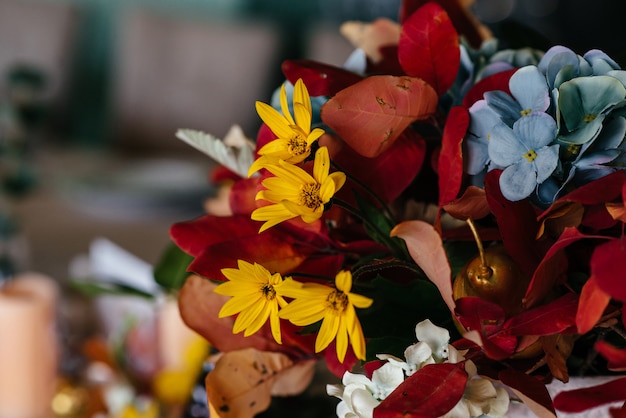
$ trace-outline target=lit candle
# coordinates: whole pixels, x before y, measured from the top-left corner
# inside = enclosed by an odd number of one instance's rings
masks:
[[[58,298],[58,286],[53,280],[45,276],[33,273],[28,273],[18,276],[4,286],[0,292],[0,417],[23,418],[47,418],[51,415],[50,407],[55,388],[59,351],[56,333],[56,305]]]

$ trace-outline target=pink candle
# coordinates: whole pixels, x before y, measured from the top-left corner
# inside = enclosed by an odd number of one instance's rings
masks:
[[[55,388],[58,362],[58,344],[56,334],[56,305],[58,297],[58,287],[52,279],[38,274],[30,273],[15,278],[0,291],[0,417],[23,418],[48,418],[51,414],[50,407]]]

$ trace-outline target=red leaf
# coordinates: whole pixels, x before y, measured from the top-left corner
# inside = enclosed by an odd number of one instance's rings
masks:
[[[391,231],[390,235],[400,237],[405,241],[409,253],[415,262],[424,272],[429,279],[434,283],[451,312],[454,312],[455,304],[452,294],[452,283],[451,270],[443,244],[441,237],[430,223],[417,220],[401,222]]]
[[[606,237],[594,235],[585,235],[581,233],[575,228],[565,228],[563,232],[555,243],[548,250],[534,273],[528,288],[525,298],[525,306],[532,307],[539,303],[545,298],[567,268],[567,260],[562,250],[571,244],[583,239],[595,239],[602,238],[606,239]]]
[[[470,122],[470,116],[468,110],[462,107],[457,106],[452,108],[449,113],[443,132],[438,165],[439,206],[441,207],[451,202],[456,199],[460,190],[463,177],[463,160],[461,143],[465,135]]]
[[[574,326],[578,302],[578,296],[573,293],[569,293],[543,306],[525,311],[513,317],[505,324],[505,328],[513,335],[519,336],[532,335],[539,336],[556,334]]]
[[[286,224],[277,226],[261,234],[258,233],[258,223],[245,216],[218,217],[207,215],[191,221],[174,224],[170,230],[170,234],[175,243],[184,251],[195,257],[194,261],[189,265],[189,270],[206,277],[217,280],[224,280],[221,269],[227,267],[236,267],[238,259],[242,259],[249,262],[257,262],[273,272],[288,273],[311,257],[316,261],[309,266],[315,267],[319,273],[331,276],[335,274],[344,257],[338,254],[328,254],[328,250],[333,246],[332,242],[320,234]]]
[[[584,334],[591,330],[597,323],[599,321],[610,301],[610,296],[601,290],[598,286],[597,281],[594,276],[591,276],[584,285],[581,292],[578,310],[576,317],[577,332],[580,334]]]
[[[456,77],[460,62],[459,42],[457,33],[446,11],[438,3],[431,2],[422,6],[403,23],[398,48],[398,58],[401,65],[407,75],[421,78],[434,87],[440,96],[449,89]]]
[[[624,275],[626,268],[626,235],[619,239],[614,239],[595,248],[590,261],[591,274],[597,281],[598,288],[619,301],[626,302],[626,281]]]
[[[544,382],[543,382],[532,376],[512,368],[508,368],[499,372],[498,376],[502,383],[506,385],[510,388],[518,395],[537,417],[547,418],[548,417],[556,417],[556,412],[552,404],[552,400]]]
[[[339,92],[325,103],[321,110],[321,119],[357,152],[365,157],[374,157],[379,155],[393,144],[396,140],[411,123],[419,119],[425,119],[435,112],[438,100],[436,92],[422,80],[416,78],[382,75],[369,77]]]
[[[319,96],[333,96],[341,90],[360,81],[363,77],[353,72],[331,65],[309,60],[288,60],[283,62],[282,67],[282,72],[293,85],[300,77],[306,86],[309,93],[312,97]]]
[[[514,202],[508,200],[502,195],[499,185],[500,170],[491,170],[485,177],[485,189],[489,206],[496,219],[502,237],[503,243],[508,253],[526,275],[531,277],[541,258],[541,250],[536,240],[539,225],[536,219],[535,211],[527,199]]]
[[[462,2],[458,0],[437,0],[437,2],[445,9],[459,33],[462,34],[471,46],[477,49],[481,46],[482,42],[491,36],[489,30],[480,23],[468,8],[467,4],[471,4],[473,2]],[[431,0],[403,0],[400,15],[400,22],[403,22],[421,6]]]
[[[517,345],[517,338],[509,334],[503,327],[505,323],[506,316],[503,308],[496,304],[478,297],[463,297],[456,300],[456,311],[457,318],[465,328],[470,329],[479,333],[481,338],[480,342],[486,355],[490,358],[497,360],[505,359],[514,353]]]
[[[409,377],[402,383],[384,400],[374,409],[373,418],[415,418],[438,417],[449,411],[459,402],[463,395],[468,377],[464,369],[464,363],[452,364],[447,363],[443,364],[431,364],[425,366]]]
[[[412,129],[406,129],[404,132],[388,150],[375,158],[368,158],[360,155],[342,141],[328,135],[323,137],[320,141],[320,145],[328,146],[332,161],[336,163],[342,170],[349,173],[365,185],[385,202],[390,202],[394,200],[408,187],[419,172],[422,166],[426,152],[426,144],[423,138]],[[354,199],[353,187],[362,195],[367,196],[364,191],[357,187],[348,179],[347,184],[339,192],[340,198],[351,203]]]
[[[626,400],[626,377],[623,377],[597,386],[561,392],[554,399],[554,406],[560,411],[571,413],[575,413],[580,412],[606,404],[614,402]]]
[[[462,196],[455,200],[443,206],[443,209],[452,216],[458,219],[465,220],[469,218],[476,219],[480,219],[488,215],[490,211],[487,201],[484,189],[474,186],[469,186],[464,192]]]
[[[463,106],[469,109],[476,101],[483,99],[483,94],[488,91],[500,90],[510,95],[509,85],[508,84],[511,77],[518,69],[511,69],[494,74],[477,82],[468,92],[463,99]]]
[[[229,195],[229,204],[233,214],[244,215],[249,216],[257,207],[255,197],[258,190],[260,178],[258,177],[247,179],[243,179],[235,182]]]
[[[620,349],[615,347],[611,345],[605,341],[597,341],[594,347],[600,354],[608,360],[607,366],[609,370],[619,372],[626,371],[626,349]]]

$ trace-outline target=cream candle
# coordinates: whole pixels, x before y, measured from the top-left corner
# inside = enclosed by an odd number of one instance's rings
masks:
[[[0,292],[0,417],[23,418],[47,418],[51,415],[50,408],[51,400],[55,389],[59,350],[56,333],[56,306],[58,298],[58,286],[53,280],[45,276],[33,273],[27,273],[17,277],[5,286]]]

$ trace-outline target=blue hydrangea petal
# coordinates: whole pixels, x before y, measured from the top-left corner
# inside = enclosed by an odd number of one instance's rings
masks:
[[[610,76],[594,76],[592,77],[581,77],[570,80],[562,84],[559,89],[559,98],[558,107],[567,128],[570,131],[581,128],[585,124],[590,122],[599,115],[611,107],[623,100],[626,96],[626,89],[619,80]]]
[[[559,159],[559,145],[553,145],[537,150],[537,158],[531,163],[535,165],[537,175],[536,180],[537,183],[541,183],[551,176],[558,165]]]
[[[547,207],[553,203],[558,196],[559,190],[559,183],[554,177],[550,177],[538,185],[536,189],[536,197],[538,201],[543,207]]]
[[[555,87],[555,81],[560,72],[565,68],[570,67],[568,70],[574,77],[579,75],[580,60],[576,53],[568,48],[560,46],[556,46],[549,49],[540,61],[538,65],[539,70],[544,74],[550,88]]]
[[[590,153],[582,157],[575,162],[574,165],[579,168],[586,167],[597,166],[597,165],[610,163],[620,156],[621,151],[617,149],[609,149]]]
[[[620,66],[611,58],[607,54],[602,51],[597,49],[594,49],[587,52],[582,57],[591,65],[594,75],[603,75],[613,70],[619,70]]]
[[[613,70],[608,72],[607,71],[606,75],[613,77],[619,80],[622,84],[622,85],[626,86],[626,70]]]
[[[612,119],[602,127],[601,131],[597,138],[593,143],[593,149],[603,149],[605,150],[618,148],[623,142],[626,135],[626,118],[619,116]]]
[[[537,149],[545,146],[553,142],[556,137],[557,131],[556,121],[549,115],[545,113],[536,112],[531,114],[528,116],[517,121],[513,127],[513,131],[519,140],[525,145],[527,149]]]
[[[545,78],[541,73],[536,66],[531,65],[518,69],[512,76],[509,81],[509,88],[513,97],[517,100],[522,110],[530,112],[535,111],[546,111],[550,104],[550,100],[548,92],[548,87]]]
[[[521,161],[506,168],[502,173],[499,180],[501,191],[505,198],[511,201],[519,201],[531,195],[537,184],[536,173],[532,164],[525,161]]]
[[[520,140],[510,127],[502,123],[501,123],[493,127],[491,138],[488,145],[488,151],[490,159],[499,166],[503,167],[507,167],[519,161],[528,150],[528,149]]]
[[[558,137],[559,142],[570,144],[584,144],[595,139],[598,135],[602,128],[605,115],[599,115],[592,121],[588,123],[583,124],[580,128],[572,132],[567,133],[563,134]]]
[[[520,104],[512,97],[503,91],[495,90],[493,91],[485,92],[483,96],[488,105],[500,116],[503,122],[510,126],[518,119],[521,117],[521,110]]]
[[[483,171],[489,162],[489,157],[487,149],[492,127],[501,122],[499,117],[487,104],[485,100],[479,100],[470,107],[469,112],[471,117],[467,135],[464,141],[464,155],[465,171],[471,175],[476,175]]]

